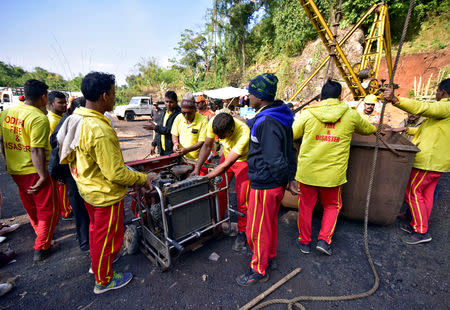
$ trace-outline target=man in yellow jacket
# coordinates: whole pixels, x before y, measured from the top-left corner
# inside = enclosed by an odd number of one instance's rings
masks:
[[[395,106],[411,114],[417,114],[426,118],[418,128],[409,127],[406,133],[415,135],[411,143],[415,143],[421,151],[416,155],[405,195],[405,200],[409,205],[412,215],[412,220],[410,226],[402,227],[402,229],[410,234],[404,241],[408,244],[417,244],[431,241],[432,239],[428,231],[428,222],[433,205],[433,195],[440,176],[446,172],[450,172],[450,79],[445,79],[439,85],[436,94],[436,102],[425,102],[404,98],[397,98],[392,89],[387,89],[384,94],[384,98]]]
[[[317,201],[317,195],[319,194],[324,209],[321,226],[316,249],[324,254],[331,255],[331,239],[335,229],[339,212],[342,208],[341,187],[347,181],[346,177],[351,139],[354,132],[366,135],[376,133],[376,127],[365,120],[355,110],[350,108],[339,100],[342,88],[338,82],[328,81],[323,87],[321,93],[321,102],[303,109],[300,117],[295,120],[293,126],[294,140],[303,137],[298,158],[298,163],[296,176],[301,194],[298,198],[299,215],[298,220],[299,235],[297,241],[302,253],[306,254],[310,252],[312,212]]]
[[[69,162],[71,173],[77,184],[80,194],[84,200],[90,217],[89,242],[92,268],[96,281],[94,289],[94,294],[100,294],[112,289],[117,289],[123,287],[131,281],[132,277],[131,273],[119,273],[112,270],[111,265],[115,256],[120,250],[123,240],[123,200],[129,186],[137,184],[151,188],[151,177],[143,173],[133,172],[125,166],[118,138],[108,118],[104,115],[104,111],[112,111],[115,99],[115,76],[104,73],[91,72],[82,79],[81,89],[86,101],[86,107],[77,109],[65,122],[58,133],[58,141],[61,146],[61,163]],[[68,143],[76,150],[65,157],[65,147]],[[60,138],[64,136],[72,140],[67,143]]]

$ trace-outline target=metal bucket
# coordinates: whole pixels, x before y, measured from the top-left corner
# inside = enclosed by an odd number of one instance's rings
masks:
[[[374,187],[372,191],[369,213],[369,222],[374,224],[389,225],[394,222],[399,212],[403,202],[404,195],[409,178],[415,155],[420,150],[403,136],[397,133],[387,133],[382,139],[401,155],[401,157],[395,154],[380,142],[380,146],[378,154],[374,183]],[[348,182],[344,184],[342,192],[343,206],[341,214],[347,218],[355,220],[363,220],[371,168],[376,140],[375,135],[365,136],[354,134],[351,143],[349,162],[347,173],[347,178]],[[286,192],[281,205],[292,208],[298,208],[297,203],[297,197]]]
[[[391,132],[385,135],[382,139],[387,143],[402,156],[398,156],[381,143],[378,154],[376,171],[374,181],[374,185],[371,196],[369,215],[369,222],[382,225],[390,225],[395,221],[403,202],[405,192],[416,153],[420,151],[417,147],[400,134]],[[352,139],[349,163],[347,174],[348,182],[344,185],[342,193],[343,204],[342,213],[348,219],[363,220],[373,156],[376,140],[376,136],[363,136],[355,134]]]

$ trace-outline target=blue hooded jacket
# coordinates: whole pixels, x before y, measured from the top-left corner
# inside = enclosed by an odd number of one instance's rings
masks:
[[[267,106],[252,119],[246,122],[251,130],[249,149],[247,160],[249,171],[248,175],[251,182],[251,187],[255,189],[269,189],[281,186],[285,186],[289,181],[294,180],[296,169],[296,153],[293,144],[293,139],[292,126],[294,119],[292,112],[282,101],[277,100],[272,104]]]

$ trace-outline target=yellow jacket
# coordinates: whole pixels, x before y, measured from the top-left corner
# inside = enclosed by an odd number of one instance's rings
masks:
[[[351,139],[354,132],[367,135],[376,132],[376,127],[372,125],[361,117],[356,110],[349,108],[347,104],[341,102],[337,99],[326,99],[317,104],[304,108],[299,118],[295,119],[293,127],[294,140],[304,137],[303,138],[298,157],[298,163],[296,176],[296,180],[307,185],[326,187],[334,187],[343,184],[347,182],[346,175],[347,170]]]
[[[55,113],[49,110],[48,111],[47,116],[49,121],[50,127],[50,135],[52,134],[62,117]]]
[[[122,200],[126,193],[127,187],[136,184],[144,184],[147,178],[146,174],[131,171],[125,166],[118,138],[108,118],[102,114],[93,110],[85,108],[78,108],[73,112],[84,117],[81,127],[80,140],[75,152],[75,156],[69,156],[70,167],[72,175],[76,181],[80,194],[86,202],[94,206],[109,206]]]
[[[416,155],[413,167],[419,169],[440,172],[450,172],[450,99],[446,98],[436,102],[422,102],[417,100],[405,98],[400,98],[399,102],[395,106],[409,113],[423,116],[427,118],[422,123],[419,128],[408,128],[407,134],[414,134],[413,142],[421,151]]]

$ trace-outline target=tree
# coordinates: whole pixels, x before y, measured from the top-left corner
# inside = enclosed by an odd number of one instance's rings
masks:
[[[199,32],[195,32],[189,29],[185,29],[185,31],[181,34],[181,38],[178,45],[175,49],[181,57],[177,62],[181,66],[179,67],[193,71],[197,69],[204,70],[206,65],[207,43],[204,33]]]

